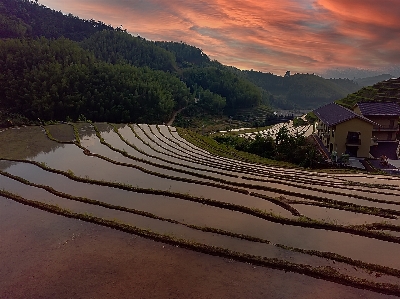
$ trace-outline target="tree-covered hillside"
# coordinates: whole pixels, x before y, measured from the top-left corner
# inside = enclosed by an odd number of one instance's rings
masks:
[[[105,31],[98,32],[81,42],[82,47],[93,52],[97,58],[113,64],[120,63],[127,63],[135,66],[142,67],[146,66],[152,69],[174,72],[178,70],[174,54],[158,46],[153,42],[144,39],[139,37],[134,37],[127,32],[121,31],[103,30]]]
[[[99,31],[106,30],[114,30],[111,26],[107,25],[102,22],[93,20],[84,20],[70,14],[65,15],[40,4],[36,1],[22,0],[0,0],[0,37],[5,38],[38,37],[57,38],[62,36],[75,41],[80,41]]]
[[[154,43],[160,47],[174,54],[177,62],[180,68],[197,67],[216,66],[221,64],[215,61],[211,61],[209,57],[200,49],[182,42],[178,43],[179,42],[170,42],[158,41]]]
[[[400,78],[392,79],[380,82],[371,86],[365,87],[354,93],[350,94],[346,97],[336,102],[348,108],[352,109],[354,105],[358,102],[373,101],[385,101],[396,102],[400,104]]]
[[[184,70],[183,75],[183,80],[190,86],[197,86],[197,85],[214,93],[219,94],[227,99],[226,106],[227,104],[227,109],[233,110],[231,109],[254,107],[258,106],[261,102],[262,96],[261,89],[256,86],[247,80],[244,79],[230,71],[224,68],[210,67],[203,68],[192,68]]]
[[[273,96],[275,102],[281,102],[298,109],[311,109],[342,98],[351,92],[353,92],[359,89],[358,85],[351,80],[343,79],[325,79],[313,74],[297,74],[290,76],[281,77],[270,73],[265,73],[253,71],[244,71],[243,73],[245,77],[258,86],[270,92]]]
[[[75,42],[62,38],[55,40],[42,38],[37,40],[19,39],[0,40],[0,104],[2,108],[11,113],[19,113],[30,119],[59,120],[77,119],[81,115],[97,121],[130,122],[142,121],[160,123],[168,120],[174,111],[187,105],[193,98],[188,87],[176,77],[161,71],[155,71],[148,68],[139,68],[126,64],[119,64],[113,65],[96,59],[92,53],[83,49]]]

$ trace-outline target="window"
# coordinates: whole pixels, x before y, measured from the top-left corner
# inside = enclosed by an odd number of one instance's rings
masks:
[[[347,144],[352,144],[357,145],[361,144],[360,136],[360,132],[348,132],[347,138],[346,141]]]

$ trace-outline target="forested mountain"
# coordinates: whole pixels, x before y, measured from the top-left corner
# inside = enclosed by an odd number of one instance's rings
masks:
[[[254,107],[260,105],[262,98],[261,88],[259,88],[247,80],[240,77],[234,73],[224,68],[210,67],[203,68],[192,68],[184,70],[183,75],[183,80],[190,86],[200,86],[204,89],[207,89],[214,93],[219,94],[227,99],[226,104],[227,109],[232,110],[232,109]]]
[[[218,114],[225,113],[230,115],[238,109],[256,107],[261,104],[272,105],[277,108],[312,108],[345,96],[354,87],[351,81],[330,81],[311,75],[296,75],[288,77],[249,71],[241,71],[212,60],[200,49],[182,42],[155,42],[131,35],[125,31],[94,20],[83,20],[70,14],[66,15],[41,5],[37,1],[19,0],[0,0],[0,110],[3,115],[20,114],[31,119],[57,120],[74,119],[82,115],[95,120],[120,122],[124,121],[163,122],[176,110],[187,105],[197,105],[200,113]]]
[[[244,71],[243,73],[246,78],[258,86],[272,93],[274,101],[279,103],[279,101],[289,106],[302,109],[311,109],[334,101],[344,97],[348,94],[359,89],[359,86],[353,81],[346,79],[325,79],[313,74],[297,74],[283,77],[272,74],[253,71]]]
[[[187,105],[193,98],[188,87],[176,77],[164,72],[152,70],[148,68],[139,68],[126,64],[119,64],[113,65],[96,59],[92,53],[83,49],[76,43],[70,40],[62,38],[55,40],[41,39],[18,39],[0,40],[0,106],[11,113],[20,113],[30,119],[40,118],[46,120],[56,119],[61,120],[76,119],[81,115],[96,121],[131,122],[143,121],[159,123],[169,119],[174,111]]]
[[[93,20],[83,20],[71,14],[65,15],[40,4],[36,1],[20,0],[0,0],[0,38],[7,38],[30,37],[38,37],[57,38],[62,36],[75,41],[80,41],[90,36],[96,32],[104,30],[114,30],[112,27],[101,22]]]
[[[105,31],[98,32],[81,42],[81,46],[86,49],[90,50],[94,53],[96,57],[102,60],[113,64],[122,63],[127,63],[135,66],[142,67],[146,66],[153,69],[173,72],[177,72],[178,68],[176,62],[174,54],[158,46],[153,42],[144,39],[139,37],[134,37],[127,32],[121,31],[103,30]]]

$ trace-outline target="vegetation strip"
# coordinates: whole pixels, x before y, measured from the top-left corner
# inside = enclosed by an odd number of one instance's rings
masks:
[[[175,155],[169,151],[167,150],[170,156],[185,160],[185,161],[194,162],[198,164],[206,166],[224,170],[227,171],[235,171],[236,169],[235,167],[231,166],[222,166],[216,162],[214,161],[206,161],[194,156],[193,153],[190,153],[183,150],[185,149],[173,147],[177,150],[177,151],[185,154],[186,155],[190,155],[190,159],[184,156],[183,158],[182,155]],[[135,129],[131,126],[130,126],[132,130],[136,136],[138,138],[146,145],[153,150],[161,154],[166,154],[166,153],[158,150],[142,139],[137,133]],[[149,140],[152,140],[144,130],[139,126],[138,127]],[[162,146],[160,145],[153,141],[153,142],[161,147]],[[164,150],[165,148],[162,147]]]
[[[199,147],[205,149],[203,150],[211,151],[213,151],[209,149],[214,145],[215,146],[216,141],[212,146],[208,141],[208,143],[203,140],[206,138],[197,134],[190,130],[186,130],[181,128],[176,128],[180,136],[185,139],[189,141],[188,142],[193,144],[194,142],[199,145]],[[252,157],[256,159],[251,161],[251,163],[259,163],[269,166],[273,165],[275,163],[264,163],[260,161],[260,157]],[[400,190],[400,187],[395,187],[391,185],[388,185],[389,189]],[[376,184],[376,187],[384,189],[386,185],[378,184]],[[384,179],[388,179],[393,180],[399,180],[396,178],[388,177]],[[198,143],[196,141],[196,137],[201,140],[202,142]],[[354,183],[355,186],[356,185],[365,185],[362,183]],[[345,184],[354,184],[350,182],[346,181]],[[371,187],[371,184],[364,184],[367,186]],[[196,134],[195,138],[191,135]],[[286,166],[280,165],[278,166],[282,167]],[[367,177],[367,175],[363,175],[363,177]],[[218,150],[220,150],[220,147],[217,147]],[[294,169],[297,167],[290,167]],[[353,171],[346,171],[348,173]],[[232,150],[228,151],[232,153]],[[375,186],[375,184],[372,185]],[[239,153],[242,154],[244,153]]]
[[[331,203],[322,201],[317,201],[315,202],[311,201],[309,202],[305,201],[287,200],[287,203],[299,205],[305,205],[319,207],[327,208],[345,211],[364,214],[374,216],[378,216],[383,218],[392,219],[392,220],[399,219],[395,216],[390,214],[383,213],[380,215],[375,214],[370,211],[374,211],[375,208],[371,207],[367,207],[355,205],[355,206],[345,204],[339,205],[334,202]]]
[[[211,162],[207,162],[207,165],[212,165],[212,167],[214,167],[225,170],[239,172],[237,173],[252,174],[257,173],[258,176],[262,176],[267,172],[269,175],[266,175],[269,177],[271,171],[262,171],[258,166],[258,168],[253,165],[237,165],[237,160],[223,160],[224,162],[225,163],[221,163],[215,162],[216,158],[205,155],[200,154],[199,158],[200,157],[204,157],[204,161],[209,161],[211,158]],[[174,142],[179,147],[173,147],[177,150],[186,153],[182,147],[176,142],[169,138],[164,135],[163,136],[168,140]],[[201,159],[200,162],[197,162],[206,165]],[[230,166],[232,163],[236,163],[234,165]],[[276,173],[274,173],[274,176],[276,176]],[[161,144],[157,143],[155,143],[159,145]],[[192,154],[188,152],[187,154]],[[225,164],[226,161],[227,164]]]
[[[110,209],[126,212],[158,220],[180,225],[193,229],[205,232],[209,232],[240,239],[253,242],[269,244],[276,246],[282,249],[320,257],[355,266],[372,271],[376,271],[382,273],[393,276],[400,277],[400,270],[369,263],[365,263],[361,261],[356,260],[329,252],[323,252],[311,250],[306,250],[298,248],[286,246],[281,244],[274,244],[267,240],[260,238],[251,236],[244,234],[240,234],[220,229],[189,224],[168,218],[161,217],[151,213],[140,210],[109,204],[104,202],[83,197],[79,197],[58,191],[49,186],[34,183],[22,178],[0,170],[0,174],[4,176],[30,186],[43,189],[52,194],[61,197],[80,202],[103,207]]]
[[[276,179],[277,177],[281,179],[285,180],[284,182],[280,181],[279,182],[284,184],[286,180],[287,181],[293,181],[300,182],[311,183],[310,180],[306,180],[305,178],[299,178],[297,175],[294,179],[293,176],[288,175],[284,175],[276,172],[271,169],[267,169],[263,170],[258,166],[252,165],[243,165],[244,169],[236,169],[237,172],[251,174],[257,173],[257,176],[265,177],[269,177],[268,178],[272,176]],[[312,184],[314,185],[316,184],[324,186],[328,186],[328,182],[314,178],[313,177]],[[179,144],[163,135],[164,137],[173,142],[179,146]],[[310,176],[309,174],[303,173],[304,176]],[[338,185],[343,186],[343,184],[341,183],[337,183]],[[228,161],[226,162],[232,163],[232,161]],[[217,167],[221,168],[221,166],[217,166]],[[330,187],[332,183],[329,183]]]
[[[143,163],[160,168],[176,172],[178,172],[204,179],[211,180],[223,183],[228,182],[226,180],[213,177],[202,174],[197,173],[181,169],[179,169],[169,166],[156,163],[146,160],[135,157],[122,150],[116,148],[111,145],[105,141],[97,127],[94,124],[94,127],[96,134],[100,141],[100,143],[108,147],[112,150],[119,153],[128,158]],[[162,175],[179,180],[186,180],[185,178],[175,177],[177,176]],[[135,166],[131,164],[113,161],[113,162],[123,164],[127,164],[123,166],[127,166],[132,165],[132,167],[138,167],[140,166]],[[237,193],[238,192],[246,194],[249,192],[247,191],[238,189]],[[201,184],[200,181],[190,179],[186,179],[197,183]],[[154,172],[151,173],[159,176],[163,174],[161,174]],[[142,168],[140,169],[146,172],[151,172]],[[101,156],[93,153],[92,155],[97,156]],[[112,160],[103,156],[105,159]],[[219,186],[221,185],[216,184]]]
[[[325,190],[313,187],[308,186],[300,185],[301,188],[310,190],[315,191],[323,192],[332,194],[356,198],[360,199],[364,199],[375,202],[386,203],[397,205],[400,205],[400,202],[396,201],[379,199],[376,199],[361,195],[344,193],[332,190]],[[299,187],[299,183],[315,185],[313,181],[299,180],[295,183],[286,182],[286,183],[279,180],[274,179],[269,179],[249,177],[242,176],[241,178],[245,180],[269,183],[277,183],[289,186],[295,187]],[[367,190],[363,190],[355,188],[350,188],[342,185],[338,185],[335,187],[340,187],[340,189],[345,189],[353,191],[357,191],[369,193],[373,193],[383,195],[400,196],[400,194],[396,194],[388,192],[383,191]],[[317,183],[317,185],[328,187],[332,187],[332,184],[326,183],[325,184]]]
[[[93,153],[81,146],[78,146],[83,150],[85,155],[96,157],[103,160],[116,165],[121,166],[138,169],[139,170],[150,175],[152,175],[163,178],[168,179],[190,183],[209,186],[227,190],[240,193],[241,193],[246,195],[250,193],[247,190],[233,187],[212,182],[209,182],[180,177],[164,174],[152,171],[137,165],[121,162],[116,161],[102,155]],[[117,149],[115,150],[130,159],[130,155]],[[151,166],[158,165],[155,164]]]
[[[221,179],[218,179],[204,175],[201,176],[211,180],[215,180],[224,183],[223,184],[269,191],[274,191],[278,193],[284,193],[288,195],[293,195],[305,198],[324,202],[328,201],[331,208],[338,207],[343,210],[353,211],[360,213],[380,216],[394,219],[393,214],[400,215],[400,211],[362,206],[320,197],[293,192],[270,187],[261,186],[250,184],[232,182]],[[253,192],[249,193],[245,193],[247,190],[232,187],[232,189],[226,186],[209,182],[205,182],[172,176],[165,175],[166,178],[174,179],[180,181],[188,180],[187,182],[195,183],[229,190],[245,194],[254,194]],[[283,204],[276,198],[265,196],[256,196],[275,203],[280,202],[280,206],[286,209],[296,216],[300,214],[296,209],[287,204]],[[102,138],[98,129],[94,127],[98,135],[97,135],[101,143],[129,158],[139,159],[130,155],[125,152],[115,148],[106,142]],[[126,164],[114,161],[106,157],[95,154],[93,155],[118,165],[139,168],[139,166],[129,166],[130,164],[124,165]],[[164,176],[164,175],[146,170],[143,168],[139,169],[143,171],[156,176]],[[312,191],[316,191],[314,188],[310,187]],[[159,164],[153,163],[157,166]],[[86,154],[89,154],[87,150]],[[363,196],[362,199],[366,199]]]
[[[271,244],[271,242],[267,240],[243,234],[239,234],[223,230],[210,227],[204,227],[185,223],[175,220],[158,216],[154,214],[140,210],[114,205],[100,201],[91,199],[84,197],[74,196],[67,193],[61,192],[56,190],[52,187],[40,184],[33,183],[27,180],[22,178],[0,170],[0,175],[2,175],[9,178],[24,184],[30,186],[43,189],[52,194],[60,197],[88,204],[104,207],[110,209],[117,210],[134,214],[150,218],[184,226],[205,232],[210,232],[218,234],[232,237],[249,241],[268,244]]]
[[[199,159],[199,157],[197,157],[191,152],[189,152],[180,146],[177,147],[170,145],[173,149],[186,155],[190,155],[190,158],[186,158],[187,161],[192,162],[194,161],[199,164],[204,165],[215,168],[217,168],[229,171],[234,171],[236,170],[236,166],[224,166],[226,167],[221,166],[221,164],[214,160],[210,160],[209,157],[204,157],[203,159]],[[139,127],[141,130],[149,140],[150,140],[156,145],[157,145],[174,156],[179,158],[183,155],[178,155],[171,152],[161,144],[154,139],[140,126]],[[157,150],[149,144],[147,145],[152,148],[153,150]],[[152,130],[150,126],[148,126],[149,129],[152,133]],[[166,152],[157,151],[163,154]],[[157,139],[161,141],[158,137],[154,135]],[[205,164],[204,160],[208,160]]]
[[[206,169],[198,167],[187,165],[180,163],[161,158],[153,155],[151,155],[142,150],[141,150],[131,143],[126,140],[121,134],[118,130],[115,125],[111,124],[110,124],[114,129],[114,131],[120,138],[123,142],[140,153],[149,157],[155,159],[175,165],[181,166],[187,168],[193,169],[195,170],[213,173],[230,177],[234,177],[236,178],[239,176],[226,173],[222,172],[211,169]],[[164,153],[166,155],[171,157],[175,156]],[[181,158],[179,159],[183,160],[188,161],[185,159]]]
[[[395,219],[396,218],[393,214],[399,215],[400,212],[394,210],[382,209],[357,205],[309,195],[306,198],[320,202],[323,202],[318,206],[322,206],[366,214],[375,215],[383,217]],[[117,165],[135,168],[149,174],[170,179],[211,186],[245,194],[249,194],[247,190],[235,188],[209,182],[205,182],[161,174],[151,171],[139,166],[125,163],[117,162],[106,157],[97,154],[93,154],[83,147],[79,145],[86,155],[95,156],[109,162]],[[258,194],[251,192],[250,195],[265,199],[278,205],[289,211],[295,216],[299,216],[300,214],[296,209],[278,199]],[[278,193],[278,189],[282,193],[290,192],[290,195],[296,195],[304,198],[305,197],[294,192],[281,190],[276,188],[268,187],[268,189],[275,189]],[[126,152],[115,149],[123,155],[131,158]],[[114,148],[103,140],[104,144],[108,146],[110,149],[114,150]],[[95,130],[100,134],[96,127],[94,126]],[[260,186],[255,186],[263,190],[266,188],[260,188]],[[101,135],[97,137],[102,140]],[[230,183],[226,181],[226,185]],[[233,181],[231,184],[235,184]],[[256,185],[249,185],[254,186]]]
[[[69,123],[73,128],[74,133],[75,137],[75,142],[78,146],[79,145],[81,144],[80,139],[78,128],[72,123]]]
[[[353,194],[348,194],[340,192],[334,191],[335,190],[329,191],[325,190],[311,187],[302,185],[301,188],[320,192],[327,193],[344,196],[348,197],[352,197],[360,199],[367,200],[373,202],[377,202],[381,203],[390,204],[400,205],[400,203],[395,201],[383,200],[376,199],[365,196]],[[242,179],[249,180],[265,182],[275,182],[281,184],[299,188],[298,184],[291,183],[286,181],[287,182],[284,182],[274,179],[267,180],[263,179],[252,178],[243,176]],[[383,193],[378,191],[373,191],[370,193],[375,193],[389,195],[393,195],[395,196],[399,194],[397,194],[386,192]],[[305,182],[311,185],[311,183],[304,180],[301,181]],[[291,191],[287,191],[281,190],[281,192],[289,192]],[[245,187],[250,188],[252,187],[246,185]],[[354,190],[356,189],[348,188],[346,189]],[[299,196],[305,198],[305,197],[298,194],[297,195]],[[328,184],[320,184],[323,185],[328,186]],[[297,194],[286,194],[289,195],[295,195]],[[396,214],[397,216],[397,212],[393,212]],[[388,210],[391,211],[395,211],[393,210]],[[314,184],[313,180],[312,184]],[[363,190],[358,190],[361,191]],[[371,190],[367,191],[368,192]]]
[[[198,148],[194,147],[193,144],[188,143],[184,142],[183,144],[187,145],[188,147],[192,149],[192,151],[183,147],[182,148],[182,143],[179,143],[173,139],[168,137],[163,134],[164,137],[176,145],[174,148],[181,152],[192,156],[193,152],[197,152],[198,156],[198,161],[201,161],[198,163],[206,163],[210,165],[213,165],[213,167],[221,168],[221,162],[227,163],[229,164],[225,164],[225,168],[228,169],[238,169],[238,165],[237,164],[231,165],[233,161],[232,160],[230,161],[223,157],[219,156],[214,156],[212,155],[208,152],[203,152]],[[168,129],[172,136],[172,131],[171,133],[169,126]]]
[[[94,154],[85,148],[78,145],[83,150],[86,155],[97,157],[115,165],[123,166],[137,169],[151,175],[173,180],[202,185],[218,188],[257,197],[271,202],[278,205],[292,213],[295,217],[301,215],[296,209],[288,204],[281,201],[278,197],[274,198],[269,196],[263,195],[248,191],[244,189],[229,186],[229,182],[221,179],[226,185],[211,182],[207,182],[162,174],[157,172],[151,171],[139,166],[127,163],[119,162],[113,160],[107,157],[98,154]],[[326,207],[328,207],[355,212],[366,214],[379,216],[392,219],[397,219],[392,213],[398,213],[400,216],[400,211],[362,206],[329,199],[310,195],[297,194],[296,192],[286,191],[270,187],[266,188],[258,188],[261,190],[276,190],[276,192],[285,193],[289,192],[292,195],[296,195],[305,198],[310,199],[324,203]],[[130,158],[131,156],[122,151],[116,150],[126,157]],[[241,183],[237,183],[231,182],[231,185],[243,186]],[[244,184],[245,187],[253,186],[257,187],[257,185],[250,185]]]
[[[305,189],[312,191],[321,192],[330,194],[343,196],[355,198],[369,201],[374,202],[387,204],[400,205],[400,202],[397,201],[383,200],[372,198],[365,196],[354,194],[347,194],[345,193],[332,190],[324,190],[317,188],[302,185],[300,186],[296,184],[291,183],[287,183],[285,184],[275,180],[270,180],[254,178],[246,177],[242,177],[242,179],[251,181],[255,181],[269,183],[278,183],[293,187],[295,187]],[[394,195],[396,196],[397,194],[390,193],[386,193],[386,195]],[[380,193],[383,194],[385,193]]]
[[[235,164],[231,166],[230,164],[234,163],[234,160],[229,161],[228,160],[229,164],[221,163],[216,162],[214,158],[210,161],[211,157],[201,155],[196,159],[191,152],[187,151],[174,141],[168,138],[163,135],[168,140],[175,143],[179,147],[172,147],[176,150],[186,154],[191,155],[191,159],[190,162],[195,161],[197,163],[211,167],[213,167],[227,171],[231,171],[240,173],[251,174],[257,173],[257,175],[262,175],[259,169],[251,168],[242,166]],[[140,127],[139,127],[147,137],[151,140],[157,145],[163,148],[165,151],[170,151],[164,147],[159,143],[155,141]],[[152,149],[165,155],[165,153],[157,150],[149,144],[146,144]],[[200,159],[200,157],[204,157],[204,159]]]
[[[215,155],[233,159],[249,163],[256,163],[271,166],[288,167],[297,168],[297,166],[288,163],[284,163],[276,161],[266,159],[252,154],[246,153],[247,154],[241,153],[239,155],[239,152],[231,148],[228,153],[226,151],[222,151],[218,146],[209,144],[210,143],[205,142],[203,137],[196,134],[196,138],[192,136],[193,132],[189,130],[187,130],[180,128],[176,128],[178,134],[189,142]]]
[[[49,212],[71,218],[77,219],[111,228],[143,237],[199,252],[221,257],[228,258],[238,261],[250,263],[256,265],[303,274],[316,278],[322,279],[358,288],[391,295],[400,295],[400,286],[394,284],[384,283],[378,283],[342,274],[333,268],[328,266],[322,267],[313,267],[309,265],[294,263],[274,258],[270,258],[241,253],[224,248],[212,246],[177,238],[143,229],[133,226],[85,214],[75,213],[56,206],[36,201],[26,199],[22,197],[0,189],[0,195],[7,198],[23,204]]]
[[[305,228],[315,228],[347,233],[386,241],[400,244],[400,237],[393,236],[382,232],[371,231],[361,226],[347,226],[329,223],[302,216],[297,219],[286,218],[254,208],[247,207],[206,198],[192,196],[188,194],[184,194],[162,190],[146,189],[132,186],[126,184],[103,181],[93,180],[76,176],[70,172],[66,172],[48,167],[44,163],[40,163],[35,161],[0,158],[0,160],[15,162],[29,163],[37,166],[47,171],[65,176],[73,180],[91,184],[111,187],[138,193],[161,195],[182,199],[221,208],[244,213],[250,215],[269,221],[282,224],[304,227]]]
[[[183,131],[185,129],[178,128],[176,129],[180,131],[182,130],[185,137],[191,134],[194,134],[194,132],[190,131]],[[283,177],[286,179],[291,177],[287,176],[277,175]],[[209,144],[208,142],[206,147],[204,148],[209,150]],[[385,188],[385,187],[378,184],[376,186],[378,187]],[[204,139],[204,137],[202,136],[197,135],[197,137]],[[259,159],[261,158],[257,156],[258,158],[256,162],[259,163],[260,163]],[[347,183],[352,184],[349,182],[347,182],[344,184],[341,185],[347,185]],[[232,149],[229,149],[229,153],[232,152]],[[257,169],[257,174],[259,171],[259,166]],[[275,174],[274,172],[274,176],[277,176],[276,172]],[[400,188],[398,188],[395,190],[399,190]],[[388,195],[391,195],[389,192]],[[258,167],[256,166],[254,165],[254,167]],[[375,193],[379,193],[381,192],[377,192]],[[244,153],[239,152],[242,154]],[[307,175],[305,174],[304,174],[302,175]],[[315,181],[312,182],[315,183]],[[356,182],[355,185],[357,184]],[[227,148],[226,150],[228,150]],[[270,171],[269,169],[268,171]],[[371,185],[373,184],[369,184]],[[368,186],[370,187],[372,186]],[[391,189],[393,189],[392,187]],[[297,181],[297,178],[296,179]]]
[[[49,129],[42,125],[41,124],[41,128],[43,128],[44,129],[46,134],[49,139],[58,143],[63,144],[73,144],[76,142],[72,141],[61,141],[53,137],[49,130]]]
[[[237,159],[237,155],[233,156],[231,154],[237,150],[232,149],[225,147],[222,151],[221,148],[222,146],[217,143],[219,147],[218,155],[222,155],[243,163],[251,163],[247,167],[254,169],[253,173],[257,173],[257,175],[263,176],[263,173],[268,175],[267,177],[271,176],[271,172],[273,172],[274,177],[280,176],[286,180],[294,180],[287,176],[283,176],[273,171],[272,169],[266,170],[266,173],[262,171],[260,164],[270,167],[277,164],[275,163],[266,163],[264,158],[254,155],[248,153],[236,152],[242,155],[250,156],[250,161],[245,160],[241,159]],[[187,136],[194,133],[190,131],[184,131],[184,133],[180,132],[188,141],[189,142],[196,143],[196,140],[187,138]],[[291,169],[298,169],[298,172],[302,171],[302,175],[306,176],[310,176],[313,174],[308,174],[295,167],[291,166]],[[210,151],[208,152],[213,152],[209,145],[207,145],[202,147]],[[207,137],[195,135],[198,137],[203,139]],[[216,141],[207,139],[210,142],[216,143]],[[319,182],[314,180],[313,183],[314,185]],[[178,128],[176,129],[180,131],[184,129]],[[254,165],[254,163],[258,163],[258,165]],[[277,165],[281,167],[283,165]],[[226,152],[228,154],[223,154]]]
[[[92,155],[108,161],[114,164],[124,166],[137,168],[147,173],[161,177],[182,181],[215,187],[245,194],[253,195],[247,191],[247,190],[229,186],[245,187],[245,188],[269,191],[290,195],[323,202],[328,202],[332,205],[329,207],[335,207],[337,206],[343,209],[360,213],[373,215],[395,219],[395,215],[400,216],[400,211],[372,207],[368,207],[330,199],[307,194],[300,193],[271,187],[243,183],[233,182],[208,176],[206,175],[194,174],[196,176],[210,180],[213,180],[227,185],[222,185],[210,182],[206,182],[173,176],[165,175],[147,170],[138,166],[126,163],[117,162],[106,157],[96,154],[91,154],[86,148],[80,147],[84,150],[85,154]],[[95,125],[94,127],[97,135],[101,143],[113,150],[127,157],[141,162],[146,160],[136,158],[130,155],[125,152],[115,148],[104,140]],[[154,166],[175,171],[175,168],[157,164],[153,162],[144,163]],[[265,196],[260,198],[276,202],[276,198]],[[192,172],[181,171],[184,173],[188,173],[192,174]],[[366,199],[368,198],[359,196],[358,198]],[[314,188],[310,187],[312,191],[317,191]],[[289,205],[288,204],[279,206],[284,207]],[[295,208],[290,208],[291,213]],[[322,192],[321,190],[317,189],[317,190]]]
[[[332,186],[332,183],[321,180],[315,178],[314,177],[312,181],[305,179],[288,175],[277,174],[279,173],[268,170],[262,171],[259,167],[254,169],[251,173],[251,171],[236,170],[236,171],[244,173],[252,174],[257,173],[257,176],[262,177],[269,177],[273,176],[275,182],[292,186],[298,187],[298,185],[287,183],[287,181],[295,181],[297,184],[302,182],[306,184],[318,185],[325,186]],[[354,188],[350,188],[345,185],[347,184],[339,183],[336,184],[342,188],[356,191],[373,193],[389,195],[399,195],[387,192],[383,192],[372,190],[367,190],[367,191]],[[389,203],[400,204],[396,202],[390,201],[385,201],[385,203]],[[327,192],[324,190],[315,188],[315,190],[323,192]],[[254,179],[246,177],[241,178],[249,180],[254,180]],[[282,180],[276,180],[277,177]],[[222,166],[216,166],[220,168]],[[346,196],[350,196],[347,193]]]

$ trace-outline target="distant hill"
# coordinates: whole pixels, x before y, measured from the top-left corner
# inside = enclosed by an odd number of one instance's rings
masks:
[[[349,95],[340,100],[336,102],[351,109],[357,102],[368,101],[385,101],[396,102],[400,104],[400,78],[394,78],[396,79],[391,79],[377,83],[372,86],[365,87],[358,91]]]
[[[245,77],[258,86],[270,92],[275,100],[275,105],[279,107],[279,101],[285,104],[286,108],[309,109],[313,109],[320,106],[334,101],[344,97],[346,95],[359,89],[359,85],[349,79],[325,79],[319,76],[312,74],[297,74],[290,76],[281,77],[270,73],[265,73],[253,71],[244,71],[243,73]]]
[[[33,1],[23,0],[0,0],[0,38],[40,37],[53,38],[64,37],[76,41],[80,41],[99,31],[106,30],[114,30],[114,28],[99,21],[92,20],[84,20],[70,14],[66,15]]]
[[[371,86],[379,82],[391,79],[392,78],[394,78],[395,77],[389,74],[382,74],[377,76],[362,78],[354,79],[355,82],[361,87]]]

